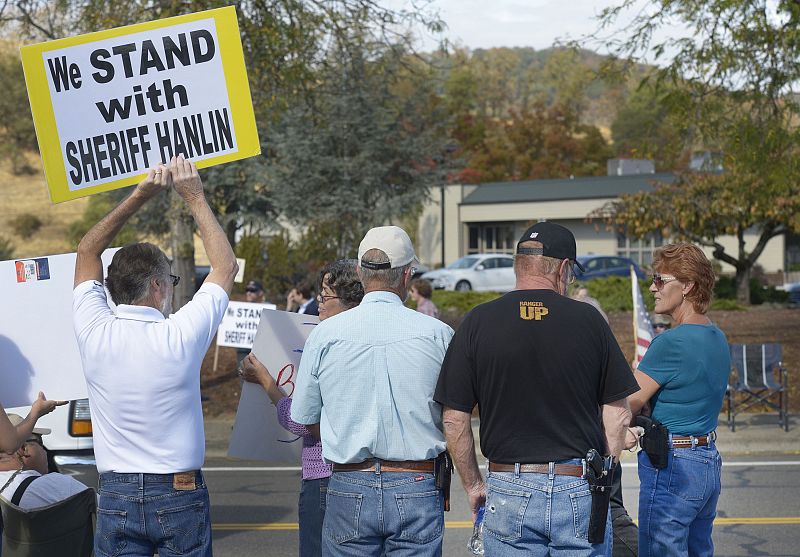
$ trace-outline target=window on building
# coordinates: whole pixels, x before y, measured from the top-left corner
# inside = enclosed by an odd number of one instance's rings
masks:
[[[622,234],[618,235],[617,240],[618,245],[617,254],[618,256],[630,258],[641,266],[648,266],[652,265],[653,253],[655,249],[665,244],[664,239],[660,233],[657,233],[643,238],[630,238]]]
[[[516,243],[514,235],[515,228],[513,223],[479,223],[469,225],[467,253],[504,253],[513,254]]]

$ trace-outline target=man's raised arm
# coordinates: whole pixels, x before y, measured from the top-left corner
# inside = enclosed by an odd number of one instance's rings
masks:
[[[201,179],[194,164],[180,156],[172,158],[170,165],[175,190],[183,198],[194,218],[212,269],[205,281],[217,284],[221,287],[230,295],[238,266],[232,247],[207,202],[204,193]]]
[[[89,230],[82,239],[77,249],[74,286],[89,280],[103,281],[103,273],[101,255],[132,215],[137,211],[150,199],[159,193],[166,190],[171,184],[170,170],[164,165],[159,165],[149,170],[147,175],[138,185],[135,190],[107,215]]]

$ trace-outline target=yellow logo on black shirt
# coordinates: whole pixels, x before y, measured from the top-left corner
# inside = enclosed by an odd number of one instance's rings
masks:
[[[521,301],[520,304],[520,317],[524,320],[542,320],[549,312],[548,308],[544,306],[542,302]]]

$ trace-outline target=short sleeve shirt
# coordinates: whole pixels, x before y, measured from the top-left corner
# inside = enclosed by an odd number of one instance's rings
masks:
[[[608,325],[596,309],[586,304],[561,296],[551,290],[524,290],[511,292],[498,299],[476,307],[467,315],[450,344],[435,393],[435,400],[445,406],[469,413],[477,403],[480,414],[480,437],[482,453],[493,463],[540,463],[584,457],[589,448],[605,451],[605,440],[600,421],[601,405],[622,399],[640,389]]]
[[[729,347],[724,333],[714,325],[683,324],[654,338],[638,368],[661,386],[651,399],[652,417],[665,425],[674,435],[704,435],[716,429],[719,414],[727,387],[731,366]]]

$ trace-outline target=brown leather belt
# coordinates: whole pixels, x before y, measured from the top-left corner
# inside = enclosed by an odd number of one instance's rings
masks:
[[[332,468],[334,472],[357,471],[376,471],[375,463],[379,461],[381,472],[425,472],[434,473],[434,460],[410,461],[394,461],[369,459],[358,463],[333,464]]]
[[[563,475],[579,477],[583,477],[584,473],[583,467],[579,465],[557,464],[553,464],[553,473],[556,475]],[[549,464],[519,464],[519,472],[549,474],[550,470]],[[502,464],[489,462],[489,472],[516,472],[516,465],[512,464]]]
[[[672,446],[680,448],[693,446],[693,439],[694,441],[694,446],[708,446],[710,441],[709,436],[697,436],[693,437],[689,436],[678,436],[672,435]],[[710,439],[713,440],[713,437]]]

